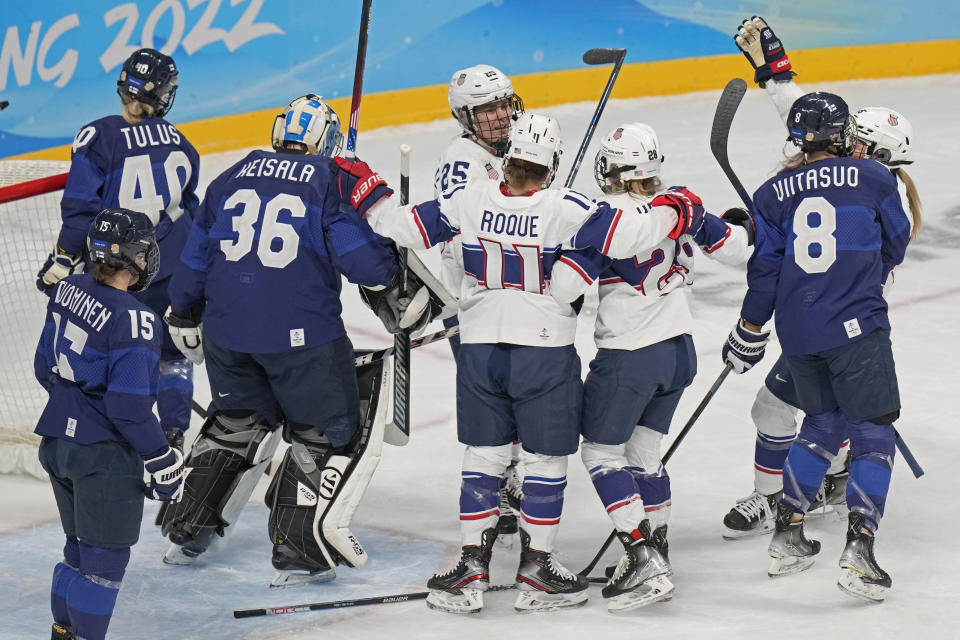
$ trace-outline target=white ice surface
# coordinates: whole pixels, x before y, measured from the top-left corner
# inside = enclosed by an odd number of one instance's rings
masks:
[[[513,612],[511,592],[491,594],[481,616],[465,618],[429,611],[421,601],[234,621],[231,610],[420,591],[433,569],[446,569],[458,554],[458,487],[462,449],[455,438],[454,367],[446,344],[418,349],[412,359],[412,438],[406,448],[385,447],[381,463],[353,523],[372,560],[365,569],[343,569],[334,583],[277,591],[266,588],[271,573],[261,486],[226,550],[191,568],[165,567],[158,560],[166,545],[151,523],[155,507],[150,503],[111,627],[110,638],[351,638],[610,638],[866,637],[871,638],[960,638],[960,562],[952,547],[960,519],[954,501],[958,485],[954,470],[960,445],[954,401],[960,392],[954,367],[960,345],[955,326],[960,308],[960,207],[957,203],[960,75],[841,83],[805,88],[838,91],[854,107],[888,105],[907,115],[916,129],[915,164],[909,168],[925,204],[924,230],[897,274],[891,301],[892,334],[903,402],[902,419],[896,424],[927,473],[917,481],[899,458],[877,543],[878,559],[894,580],[886,603],[873,607],[843,595],[835,588],[844,527],[840,521],[815,522],[808,528],[824,545],[816,565],[803,574],[776,580],[767,579],[766,537],[725,543],[721,538],[721,519],[736,499],[751,492],[754,431],[748,412],[755,393],[778,353],[775,343],[757,371],[730,376],[669,464],[674,494],[670,538],[677,590],[673,601],[618,616],[608,615],[597,587],[584,609],[526,616]],[[49,580],[63,540],[52,495],[46,483],[22,477],[0,477],[0,639],[45,638],[50,626]],[[675,97],[615,100],[608,105],[595,139],[618,122],[643,121],[654,126],[663,142],[665,182],[690,186],[715,213],[740,203],[709,152],[708,137],[718,91]],[[719,347],[736,318],[745,287],[742,272],[699,258],[694,305],[700,374],[681,402],[668,441],[677,433],[720,371]],[[395,183],[400,142],[413,145],[412,201],[430,198],[436,158],[457,129],[453,120],[360,133],[360,156]],[[731,135],[731,162],[750,191],[774,171],[785,134],[765,93],[752,89],[745,98]],[[594,555],[611,526],[576,455],[570,461],[569,484],[557,548],[562,561],[577,571]],[[357,347],[385,346],[391,342],[349,286],[345,286],[345,319]],[[582,103],[544,110],[560,119],[566,145],[558,183],[564,179],[595,105]],[[201,181],[204,185],[244,153],[232,152],[203,158]],[[591,305],[583,313],[577,344],[585,368],[593,354]],[[493,581],[510,582],[516,550],[495,554]],[[575,186],[591,195],[593,144],[586,157]],[[202,404],[209,395],[202,372],[197,379],[197,395]],[[435,252],[426,252],[427,264],[437,265]]]

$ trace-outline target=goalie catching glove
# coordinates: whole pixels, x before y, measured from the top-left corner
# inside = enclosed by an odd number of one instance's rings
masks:
[[[202,305],[195,305],[184,311],[176,311],[170,306],[162,318],[168,327],[168,331],[174,344],[183,355],[195,365],[202,365],[204,358],[201,335],[202,329]]]
[[[432,302],[429,289],[419,280],[411,270],[407,270],[408,296],[400,296],[402,274],[398,269],[390,285],[378,289],[359,286],[361,299],[379,318],[388,332],[394,334],[407,330],[414,336],[419,335],[440,311]]]
[[[36,287],[42,292],[46,293],[49,288],[54,285],[62,279],[72,274],[82,262],[82,255],[76,254],[71,254],[65,251],[58,246],[49,256],[37,275]]]

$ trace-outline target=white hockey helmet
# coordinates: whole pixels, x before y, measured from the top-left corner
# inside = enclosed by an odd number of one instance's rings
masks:
[[[512,159],[521,160],[546,167],[550,169],[541,187],[546,188],[552,183],[558,167],[562,144],[559,125],[556,119],[544,115],[532,113],[524,113],[519,116],[511,129],[508,148],[504,156],[505,165]]]
[[[656,132],[648,125],[641,123],[622,124],[611,130],[603,139],[595,159],[594,173],[596,182],[606,194],[617,190],[614,181],[641,180],[658,176],[664,159],[660,147]]]
[[[467,133],[498,156],[502,156],[506,148],[511,123],[523,110],[522,100],[515,93],[510,78],[494,67],[487,65],[477,65],[456,71],[452,76],[448,92],[448,100],[453,115]]]
[[[308,94],[295,99],[276,116],[272,130],[272,145],[275,150],[283,149],[284,142],[296,142],[306,145],[306,153],[332,157],[338,154],[342,148],[343,136],[340,130],[340,121],[336,113],[325,103],[321,97],[314,94]]]
[[[857,127],[856,138],[866,146],[864,156],[878,161],[888,166],[894,166],[912,163],[912,154],[911,141],[913,137],[913,128],[909,121],[901,114],[891,109],[878,107],[870,107],[859,110],[854,116]]]

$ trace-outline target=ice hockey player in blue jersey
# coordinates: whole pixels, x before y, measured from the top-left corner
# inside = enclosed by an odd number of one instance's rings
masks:
[[[667,188],[660,182],[664,154],[654,129],[643,123],[629,123],[613,128],[602,140],[595,162],[594,176],[608,203],[629,215],[646,217],[662,226],[661,240],[629,259],[611,260],[592,250],[564,252],[551,272],[551,295],[565,303],[580,297],[595,280],[600,283],[595,338],[598,350],[584,384],[581,453],[584,465],[625,549],[619,563],[609,571],[610,582],[602,591],[611,613],[637,608],[672,597],[667,532],[672,501],[669,476],[661,460],[661,439],[667,433],[684,389],[692,383],[697,369],[689,296],[695,277],[695,246],[714,259],[730,265],[744,264],[752,251],[752,224],[749,212],[732,208],[721,218],[705,212],[698,197],[685,188]],[[684,235],[670,235],[675,204],[694,210],[695,221]]]
[[[750,413],[757,431],[753,458],[754,489],[751,494],[738,500],[725,516],[723,537],[730,540],[770,532],[774,527],[777,500],[782,490],[782,470],[789,448],[796,437],[799,406],[789,370],[782,356],[772,366],[757,394]],[[901,200],[911,215],[911,239],[916,237],[921,225],[921,205],[916,186],[904,167],[912,162],[912,148],[915,141],[913,127],[904,115],[885,107],[866,107],[853,115],[857,125],[856,140],[851,156],[857,158],[872,158],[885,165],[897,179]],[[784,122],[794,101],[806,93],[794,80],[794,75],[782,43],[764,19],[758,16],[743,21],[734,38],[738,47],[756,70],[755,79],[765,90]],[[807,516],[834,512],[846,516],[845,497],[849,459],[847,441],[832,461],[817,499],[812,503]],[[893,282],[892,276],[884,283],[884,296],[889,298]]]
[[[139,538],[144,496],[165,501],[177,499],[183,472],[181,452],[169,446],[152,409],[157,397],[162,324],[156,314],[130,294],[144,290],[158,271],[158,251],[153,224],[145,214],[117,208],[97,214],[88,233],[87,250],[92,268],[90,273],[63,277],[51,286],[46,318],[35,358],[35,376],[50,396],[34,432],[43,437],[39,451],[40,463],[49,475],[66,539],[64,558],[54,569],[51,596],[53,638],[99,640],[105,637],[132,547]]]
[[[808,569],[821,545],[804,536],[803,519],[822,482],[829,465],[844,439],[849,437],[852,458],[846,492],[849,515],[846,546],[841,556],[839,586],[843,591],[870,601],[881,601],[892,581],[875,560],[872,543],[883,513],[894,457],[893,422],[899,417],[900,401],[889,335],[890,326],[881,287],[892,269],[902,261],[910,235],[910,223],[901,203],[896,178],[879,162],[851,158],[856,126],[842,97],[827,93],[812,93],[795,100],[787,119],[788,133],[801,152],[755,192],[756,249],[748,265],[748,288],[739,319],[723,347],[722,358],[741,374],[761,360],[770,333],[762,328],[776,310],[776,330],[805,417],[798,436],[787,456],[773,539],[769,547],[771,577]]]
[[[552,553],[562,513],[568,456],[577,450],[580,430],[580,362],[573,345],[577,316],[572,306],[549,296],[549,274],[559,246],[569,244],[571,249],[593,247],[605,255],[623,259],[659,242],[668,233],[679,236],[694,224],[689,208],[667,206],[663,226],[596,202],[570,189],[549,189],[560,161],[560,126],[552,117],[524,112],[513,126],[504,165],[505,182],[479,181],[453,186],[439,198],[410,207],[395,204],[383,179],[362,162],[337,161],[358,178],[349,199],[374,228],[403,246],[428,248],[461,234],[464,274],[459,285],[461,344],[457,365],[458,439],[465,445],[460,500],[461,557],[456,567],[429,579],[427,606],[451,613],[475,613],[483,608],[483,593],[489,586],[489,563],[497,533],[500,479],[510,462],[512,441],[522,441],[521,557],[516,577],[519,592],[514,607],[520,611],[551,610],[583,605],[588,581],[564,568]]]
[[[196,190],[199,168],[198,154],[185,136],[164,118],[173,105],[177,88],[178,72],[172,58],[152,49],[140,49],[131,54],[122,67],[116,90],[123,103],[122,115],[112,115],[94,121],[81,128],[73,143],[70,170],[61,205],[62,225],[55,249],[38,274],[37,286],[43,291],[73,271],[86,259],[88,270],[92,264],[85,252],[85,238],[93,217],[103,208],[122,207],[145,213],[154,224],[160,249],[159,273],[150,288],[136,294],[141,301],[161,316],[168,305],[167,288],[172,269],[184,245],[197,201]],[[182,450],[183,434],[189,426],[193,386],[193,368],[163,331],[163,339],[157,412],[169,442]]]
[[[170,288],[171,306],[166,318],[175,341],[196,363],[205,359],[212,395],[211,412],[190,452],[183,500],[165,511],[161,528],[173,544],[164,559],[171,563],[190,563],[235,521],[270,462],[281,436],[292,443],[267,492],[276,586],[333,579],[335,565],[361,566],[368,557],[347,526],[378,462],[383,426],[376,397],[382,377],[381,362],[367,375],[355,370],[353,349],[341,318],[341,276],[370,289],[367,300],[392,332],[404,326],[401,303],[396,300],[399,283],[396,254],[391,242],[376,235],[353,211],[341,206],[342,179],[353,180],[331,160],[342,144],[339,118],[320,97],[311,94],[295,99],[276,117],[272,131],[273,151],[255,150],[214,179],[198,212]]]

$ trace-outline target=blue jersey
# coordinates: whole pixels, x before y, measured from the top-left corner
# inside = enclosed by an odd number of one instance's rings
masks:
[[[159,455],[168,446],[153,409],[157,393],[162,325],[155,313],[126,292],[96,283],[89,274],[68,276],[51,288],[45,322],[35,357],[35,376],[50,395],[35,431],[39,435],[56,437],[82,444],[111,440],[126,441],[144,457]]]
[[[346,335],[340,315],[341,273],[354,283],[368,286],[389,285],[397,267],[392,243],[374,233],[355,211],[342,207],[337,178],[340,170],[331,159],[322,156],[285,154],[255,150],[215,179],[208,188],[169,289],[172,307],[182,311],[205,298],[204,335],[222,347],[245,353],[280,353],[321,345]]]
[[[99,119],[83,127],[74,140],[69,174],[61,204],[62,226],[57,245],[69,253],[86,255],[86,237],[94,217],[103,209],[121,207],[147,214],[156,227],[160,254],[160,270],[154,282],[169,276],[183,247],[198,200],[195,194],[199,168],[198,154],[182,133],[162,118],[148,118],[142,124],[130,125],[119,114]]]
[[[751,324],[764,325],[776,308],[776,328],[784,354],[792,355],[815,353],[847,344],[889,324],[881,286],[891,268],[902,261],[909,238],[910,224],[899,197],[896,178],[883,166],[875,161],[846,158],[831,158],[776,175],[761,186],[754,195],[756,232],[755,251],[748,264],[748,289],[740,315]]]

